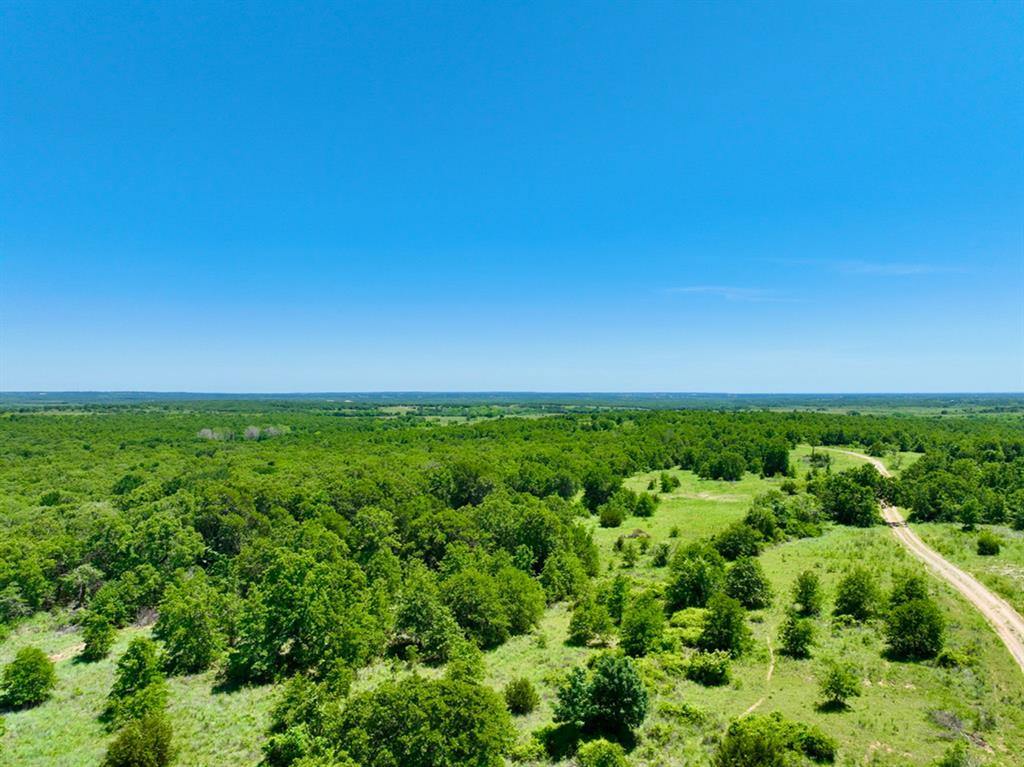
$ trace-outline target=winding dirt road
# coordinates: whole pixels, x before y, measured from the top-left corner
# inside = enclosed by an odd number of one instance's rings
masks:
[[[917,534],[911,530],[896,507],[882,504],[882,515],[896,537],[913,555],[926,564],[933,574],[949,583],[979,610],[1000,637],[1012,656],[1024,672],[1024,618],[1004,600],[992,592],[974,577],[954,565],[925,544]],[[837,451],[870,462],[884,476],[892,476],[880,459],[851,451]]]

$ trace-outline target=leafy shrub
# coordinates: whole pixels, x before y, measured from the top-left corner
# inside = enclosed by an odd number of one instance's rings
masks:
[[[731,561],[743,557],[756,557],[760,552],[762,535],[743,521],[739,521],[732,524],[714,538],[714,547],[725,559]]]
[[[781,645],[781,652],[794,658],[806,658],[810,656],[810,649],[814,641],[814,623],[809,619],[800,617],[794,613],[790,613],[785,620],[780,630],[779,640]]]
[[[103,716],[113,728],[129,721],[143,719],[162,710],[166,702],[167,691],[155,643],[149,638],[140,636],[134,638],[118,661],[115,679],[109,694]]]
[[[885,634],[891,652],[896,658],[909,659],[932,658],[941,650],[944,642],[945,621],[937,605],[930,598],[918,598],[901,603],[890,610],[886,617]]]
[[[39,704],[48,699],[56,684],[56,673],[54,664],[41,649],[33,647],[25,647],[18,651],[13,660],[4,667],[1,687],[3,704],[14,709],[31,707]]]
[[[750,632],[745,621],[746,616],[743,606],[735,599],[719,593],[709,601],[697,647],[705,651],[719,650],[728,652],[734,658],[742,654],[750,640]]]
[[[578,667],[572,670],[558,690],[554,721],[579,726],[595,732],[620,733],[623,729],[632,730],[641,725],[647,713],[648,695],[643,683],[630,658],[605,652],[595,658],[590,672]]]
[[[84,646],[78,657],[85,661],[97,661],[107,656],[113,644],[116,633],[114,627],[105,616],[95,613],[89,613],[83,619],[81,623]]]
[[[622,618],[620,630],[620,645],[627,654],[635,657],[645,655],[657,646],[662,638],[665,622],[664,613],[660,603],[649,592],[644,592],[632,599],[627,606]]]
[[[729,653],[723,651],[695,652],[686,663],[686,678],[705,686],[719,686],[725,684],[729,681],[729,674],[730,658]]]
[[[703,607],[707,605],[710,598],[724,588],[725,576],[725,559],[713,548],[699,544],[694,544],[677,552],[672,561],[670,576],[666,591],[666,600],[670,609],[677,610],[689,607]]]
[[[664,542],[660,542],[654,546],[651,558],[651,566],[657,568],[665,567],[668,563],[669,560],[670,548],[668,544]]]
[[[801,763],[801,756],[820,762],[834,762],[836,745],[834,741],[815,727],[786,720],[779,712],[768,715],[754,715],[736,720],[731,723],[715,751],[713,761],[714,767],[784,767]]]
[[[984,556],[993,556],[1000,554],[1001,542],[1000,538],[991,532],[986,530],[979,534],[976,545],[977,554]]]
[[[637,499],[633,510],[633,514],[638,517],[652,517],[658,504],[658,500],[656,497],[646,493],[641,493]]]
[[[851,665],[834,661],[827,661],[819,677],[819,689],[825,705],[829,707],[840,708],[846,708],[848,698],[860,696],[861,692],[861,686],[859,678]]]
[[[659,477],[660,492],[664,493],[668,493],[681,486],[681,481],[678,476],[670,474],[667,472],[662,472]]]
[[[415,676],[397,682],[389,681],[349,699],[339,719],[337,731],[332,734],[332,742],[343,743],[350,757],[362,767],[460,767],[467,765],[482,767],[501,767],[503,755],[512,744],[514,732],[503,700],[492,690],[484,686],[453,679],[429,680]]]
[[[576,761],[579,767],[629,767],[624,750],[621,745],[602,739],[598,739],[583,744],[579,749],[576,756]]]
[[[507,614],[494,578],[471,568],[457,573],[447,580],[444,585],[444,598],[457,622],[481,648],[490,648],[502,644],[509,636],[509,618]]]
[[[823,600],[819,576],[811,570],[806,570],[799,574],[793,586],[794,607],[800,615],[813,616],[820,614]]]
[[[580,646],[586,645],[593,641],[603,642],[612,631],[613,625],[607,609],[604,605],[597,602],[592,598],[586,598],[574,608],[570,621],[568,635],[569,644]]]
[[[143,718],[128,723],[118,734],[108,749],[101,767],[166,767],[174,759],[173,729],[162,713],[157,712],[149,714]]]
[[[521,715],[529,713],[534,710],[539,703],[539,697],[531,682],[524,676],[509,682],[506,686],[504,692],[505,701],[510,712],[516,715]]]
[[[759,562],[755,559],[748,557],[740,557],[728,570],[725,583],[725,594],[737,600],[745,607],[749,609],[759,609],[767,607],[772,601],[772,590],[769,582]]]
[[[615,528],[620,527],[625,519],[628,515],[628,510],[625,505],[613,499],[599,507],[598,512],[600,526],[604,528]]]
[[[853,569],[842,578],[837,586],[834,610],[834,614],[838,616],[848,616],[858,621],[865,621],[877,612],[880,594],[876,579],[870,571],[863,567],[858,566]]]

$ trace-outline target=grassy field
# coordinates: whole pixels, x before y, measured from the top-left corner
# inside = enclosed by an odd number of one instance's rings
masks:
[[[793,719],[818,725],[839,741],[841,765],[928,765],[957,738],[969,738],[974,753],[990,765],[1017,766],[1024,749],[1024,679],[984,620],[952,590],[932,578],[932,588],[949,622],[947,645],[977,660],[961,670],[886,660],[879,624],[835,629],[827,613],[816,620],[817,643],[811,660],[792,660],[776,652],[778,629],[784,618],[792,582],[805,568],[818,571],[829,598],[845,568],[857,561],[879,573],[885,587],[894,569],[923,570],[883,527],[865,530],[835,527],[819,538],[794,541],[768,549],[760,558],[777,594],[771,607],[750,614],[755,647],[733,666],[731,684],[710,689],[685,680],[680,670],[680,651],[654,655],[639,662],[652,695],[650,712],[629,760],[637,767],[677,767],[709,764],[712,744],[730,720],[754,708],[758,713],[778,711]],[[7,730],[0,763],[33,767],[90,767],[100,761],[110,737],[97,720],[113,678],[114,660],[85,665],[74,660],[81,637],[55,616],[39,616],[23,625],[0,646],[0,662],[7,662],[22,645],[35,644],[57,659],[59,683],[54,699],[39,708],[6,714]],[[274,691],[270,686],[217,693],[215,674],[171,679],[171,716],[180,750],[179,765],[256,765]],[[657,588],[667,578],[667,569],[652,567],[649,555],[641,555],[635,566],[626,568],[614,544],[618,537],[638,529],[648,534],[651,545],[664,541],[674,546],[709,536],[744,515],[753,496],[782,484],[748,475],[736,483],[701,480],[690,472],[674,471],[682,486],[663,497],[653,518],[630,518],[620,529],[593,528],[605,567]],[[513,677],[530,677],[542,698],[533,714],[515,719],[521,742],[550,720],[560,676],[598,650],[566,645],[570,610],[555,604],[532,634],[515,638],[487,654],[487,683],[499,690]],[[946,526],[915,526],[930,543],[1004,593],[1015,582],[1019,597],[1024,545],[1020,535],[1001,530],[1007,543],[999,557],[982,559],[973,554],[973,537]],[[825,658],[841,658],[856,664],[864,691],[845,712],[820,710],[815,677]],[[361,671],[355,689],[371,687],[382,679],[410,672],[404,665],[381,663]],[[122,630],[111,658],[116,658],[134,634],[147,629]],[[643,491],[656,472],[629,478],[627,486]],[[837,454],[832,470],[853,467],[858,459]],[[802,476],[809,447],[800,447],[793,454]]]
[[[974,532],[962,532],[959,524],[939,523],[914,523],[912,527],[926,543],[952,562],[973,575],[1009,602],[1019,612],[1024,613],[1024,531],[1017,531],[1005,526],[981,526]],[[984,528],[998,535],[1002,542],[1000,553],[994,556],[979,556],[976,549],[978,536]]]
[[[57,662],[58,685],[51,700],[34,709],[4,713],[7,729],[0,758],[0,764],[33,767],[94,767],[101,762],[110,738],[98,718],[114,678],[115,662],[132,637],[149,629],[132,628],[121,630],[109,658],[93,663],[80,663],[75,657],[82,644],[79,632],[63,627],[61,619],[42,614],[21,626],[0,647],[0,663],[7,663],[20,648],[30,644],[41,648]],[[272,687],[245,688],[231,693],[217,693],[214,671],[199,675],[169,679],[169,718],[174,727],[180,765],[256,765],[261,758],[260,744],[267,725]]]

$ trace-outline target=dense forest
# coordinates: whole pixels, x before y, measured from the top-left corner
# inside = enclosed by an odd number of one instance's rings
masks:
[[[666,648],[665,625],[686,628],[687,611],[699,611],[685,675],[713,686],[727,677],[729,659],[744,652],[748,614],[773,600],[757,556],[782,541],[818,536],[832,524],[866,528],[880,523],[879,500],[899,504],[916,520],[1024,528],[1024,424],[1019,416],[859,415],[801,412],[586,408],[584,412],[512,412],[481,403],[395,407],[386,404],[226,402],[12,406],[0,416],[0,637],[42,611],[62,611],[82,635],[81,663],[107,658],[118,629],[152,624],[152,632],[134,638],[121,657],[102,719],[112,736],[107,765],[166,764],[174,760],[174,732],[165,715],[169,678],[215,669],[224,688],[276,684],[279,689],[262,748],[266,765],[404,767],[538,762],[571,756],[581,765],[623,765],[648,711],[648,694],[634,661]],[[661,498],[679,484],[678,471],[732,483],[748,476],[779,478],[778,488],[757,498],[742,521],[687,545],[619,537],[616,552],[653,558],[659,580],[640,589],[602,559],[594,529],[624,528],[655,513]],[[533,630],[549,605],[562,603],[572,609],[571,642],[605,648],[560,681],[553,718],[528,745],[516,742],[511,717],[533,710],[537,693],[525,678],[499,691],[481,683],[484,653]],[[827,731],[767,714],[734,721],[707,748],[717,766],[746,765],[759,748],[789,759],[833,762],[837,748]],[[936,658],[943,650],[941,617],[919,578],[906,576],[885,599],[891,653],[908,658]],[[4,671],[2,692],[8,712],[46,704],[56,673],[47,655],[26,647]],[[835,471],[828,451],[813,453],[806,468],[791,459],[797,445],[856,447],[873,455],[919,454],[897,478],[883,478],[871,466]],[[812,641],[811,617],[821,610],[814,574],[806,575],[781,639],[783,650],[799,658]],[[879,611],[871,573],[854,569],[837,597],[836,614],[855,622]],[[355,690],[362,669],[383,659],[437,671]],[[853,692],[848,672],[838,666],[829,681],[838,706]],[[630,489],[626,478],[652,472],[647,485]]]

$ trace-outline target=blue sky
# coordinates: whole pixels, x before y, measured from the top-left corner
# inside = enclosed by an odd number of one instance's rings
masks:
[[[4,3],[0,7],[0,223],[0,389],[258,391],[459,390],[690,391],[1019,391],[1024,389],[1024,16],[1020,3],[464,3]]]

